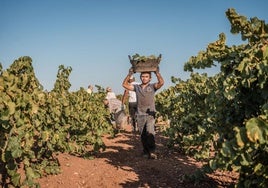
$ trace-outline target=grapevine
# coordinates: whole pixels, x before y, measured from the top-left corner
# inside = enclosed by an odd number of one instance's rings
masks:
[[[162,92],[157,95],[157,104],[160,114],[164,114],[170,121],[170,128],[165,131],[170,139],[170,146],[179,145],[184,152],[204,161],[206,164],[202,170],[204,174],[219,169],[234,171],[239,172],[239,181],[235,187],[268,187],[267,151],[268,139],[268,107],[267,103],[268,95],[268,57],[267,53],[268,35],[268,27],[263,20],[255,18],[248,20],[243,16],[238,15],[234,9],[227,9],[226,15],[231,24],[231,32],[235,34],[241,33],[241,39],[249,43],[230,47],[225,44],[226,40],[225,34],[221,33],[218,40],[208,45],[207,49],[199,52],[197,56],[193,56],[185,63],[184,70],[192,72],[191,77],[185,81],[172,77],[175,85]],[[202,75],[193,72],[196,69],[203,69],[212,67],[213,66],[220,66],[220,72],[213,76]]]
[[[51,92],[46,92],[35,76],[30,57],[25,56],[18,59],[6,71],[1,68],[0,83],[0,105],[1,109],[0,120],[1,124],[0,129],[1,142],[0,140],[1,167],[6,175],[2,177],[2,182],[3,186],[11,185],[16,186],[39,186],[34,180],[48,174],[57,174],[61,171],[56,156],[58,152],[66,152],[74,155],[85,156],[90,156],[92,152],[98,151],[106,148],[100,137],[105,133],[113,133],[113,126],[108,122],[109,114],[102,102],[105,94],[101,88],[95,93],[90,96],[83,88],[76,92],[68,92],[71,85],[68,80],[69,75],[72,69],[69,67],[59,66],[59,69],[54,87]],[[18,172],[19,168],[24,170],[25,178]]]

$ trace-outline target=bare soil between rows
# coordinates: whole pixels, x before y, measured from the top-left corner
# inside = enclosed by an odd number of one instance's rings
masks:
[[[159,131],[157,132],[156,139],[158,159],[148,159],[141,156],[142,148],[139,135],[131,132],[130,125],[125,130],[121,132],[113,138],[108,135],[104,135],[103,139],[107,147],[106,150],[97,154],[94,159],[87,159],[67,154],[60,154],[57,156],[61,166],[62,172],[61,174],[44,177],[38,180],[40,184],[41,188],[96,188],[100,187],[103,188],[132,187],[157,188],[161,187],[192,188],[228,187],[233,186],[239,176],[235,173],[218,171],[205,177],[205,179],[200,182],[189,181],[185,180],[184,176],[193,174],[198,169],[202,167],[202,163],[195,160],[180,153],[174,149],[170,149],[166,147],[167,139]]]
[[[107,146],[106,150],[99,153],[92,160],[74,156],[67,154],[59,154],[58,159],[61,165],[62,173],[58,175],[53,175],[41,178],[37,181],[40,183],[41,188],[72,188],[77,187],[81,188],[116,187],[174,187],[192,188],[227,187],[232,185],[237,181],[238,175],[234,173],[219,171],[207,176],[203,181],[197,183],[184,180],[183,176],[193,174],[197,169],[202,167],[202,163],[198,162],[191,158],[181,154],[175,150],[166,147],[167,139],[158,131],[156,139],[158,159],[148,159],[141,156],[142,148],[139,135],[131,132],[130,125],[125,129],[127,130],[122,131],[113,138],[108,135],[103,137],[104,142]]]

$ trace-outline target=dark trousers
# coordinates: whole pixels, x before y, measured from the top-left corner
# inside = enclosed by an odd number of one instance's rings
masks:
[[[141,135],[141,140],[143,147],[143,152],[146,153],[154,152],[156,147],[155,142],[155,120],[153,116],[149,115],[140,115],[142,116],[137,116],[137,121]]]
[[[137,108],[137,103],[135,102],[136,103],[130,102],[128,107],[129,109],[129,113],[131,120],[131,124],[134,130],[136,130],[136,118],[137,114],[136,116]]]

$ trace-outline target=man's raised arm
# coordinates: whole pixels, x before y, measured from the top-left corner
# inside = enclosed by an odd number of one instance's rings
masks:
[[[122,84],[122,85],[125,89],[133,91],[134,90],[134,86],[131,84],[129,84],[129,80],[130,78],[133,74],[134,73],[132,68],[130,68],[129,71],[128,75],[127,75]]]
[[[161,75],[159,71],[159,66],[155,72],[154,72],[157,78],[158,82],[156,83],[155,83],[154,87],[156,88],[154,89],[158,89],[161,88],[164,84],[164,80]]]

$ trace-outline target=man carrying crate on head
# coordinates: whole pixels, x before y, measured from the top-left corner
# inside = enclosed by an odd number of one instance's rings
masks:
[[[156,147],[155,142],[155,113],[156,113],[154,96],[156,91],[164,85],[164,81],[159,71],[158,64],[150,70],[146,67],[143,72],[143,67],[140,67],[140,79],[142,83],[137,85],[130,85],[129,82],[130,77],[136,72],[135,66],[129,69],[129,72],[122,84],[125,89],[136,92],[137,102],[137,124],[140,132],[142,145],[143,145],[143,155],[151,159],[157,159],[157,156],[155,152]],[[152,77],[151,72],[155,73],[157,79],[157,83],[150,83]],[[156,63],[159,63],[160,59],[157,59]],[[145,66],[146,65],[147,61],[144,61]]]

